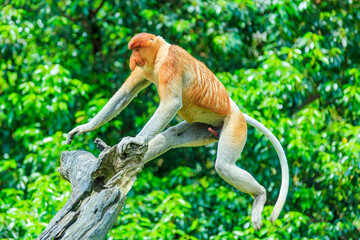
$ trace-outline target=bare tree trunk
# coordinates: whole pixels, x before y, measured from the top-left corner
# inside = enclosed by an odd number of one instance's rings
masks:
[[[96,138],[95,142],[100,150],[102,151],[98,158],[86,151],[80,150],[62,153],[60,161],[61,165],[59,169],[60,174],[71,183],[72,192],[70,197],[64,206],[54,217],[46,228],[37,239],[39,240],[50,239],[69,239],[73,240],[80,239],[92,239],[97,240],[104,239],[115,222],[123,207],[128,192],[131,188],[136,180],[136,176],[142,169],[144,164],[142,160],[143,156],[147,149],[147,146],[131,145],[122,157],[116,151],[116,145],[112,147],[107,146],[102,140]]]

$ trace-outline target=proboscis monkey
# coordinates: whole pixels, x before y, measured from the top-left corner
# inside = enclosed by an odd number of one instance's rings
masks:
[[[78,126],[68,133],[67,143],[70,144],[75,134],[85,133],[96,129],[120,113],[141,90],[152,83],[156,85],[160,100],[159,106],[152,117],[135,137],[124,137],[117,146],[118,153],[122,154],[130,143],[141,144],[148,143],[148,149],[144,157],[146,163],[172,148],[199,146],[219,141],[215,167],[218,174],[227,182],[242,192],[251,194],[254,198],[252,213],[252,224],[257,231],[262,227],[261,216],[266,199],[266,190],[253,178],[251,174],[235,165],[235,163],[240,156],[247,138],[247,123],[264,133],[274,145],[280,160],[282,175],[282,182],[279,196],[270,218],[271,222],[275,221],[283,207],[287,196],[289,181],[289,172],[286,157],[282,146],[273,134],[259,122],[247,115],[241,112],[236,104],[229,96],[224,86],[210,70],[201,62],[197,60],[179,46],[167,43],[162,37],[147,33],[139,33],[132,38],[128,45],[132,52],[130,59],[131,74],[122,86],[95,117],[88,123]],[[185,120],[181,123],[162,131],[177,114]]]

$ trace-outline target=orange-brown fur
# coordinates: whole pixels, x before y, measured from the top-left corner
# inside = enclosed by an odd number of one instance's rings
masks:
[[[194,122],[201,121],[201,116],[196,116],[198,112],[203,113],[207,112],[215,115],[219,118],[224,117],[230,112],[230,101],[229,96],[224,86],[208,68],[201,62],[194,58],[182,48],[175,45],[171,45],[168,50],[168,54],[158,73],[156,80],[148,79],[158,85],[158,91],[161,99],[164,99],[173,94],[181,94],[183,107],[177,112],[181,117],[189,122]],[[154,64],[159,46],[153,47],[154,43],[148,39],[153,38],[153,34],[138,34],[132,38],[129,44],[129,49],[137,49],[138,51],[133,51],[130,61],[130,67],[132,71],[137,66],[142,67],[145,65],[144,74],[145,78],[153,78],[154,72]],[[147,60],[146,58],[153,60],[151,61]],[[144,60],[145,64],[141,64]]]
[[[229,96],[224,86],[208,68],[201,62],[192,57],[192,56],[179,46],[173,45],[170,48],[169,55],[168,57],[175,63],[182,63],[187,67],[183,68],[189,72],[183,73],[190,81],[184,85],[183,92],[183,99],[184,109],[188,106],[194,105],[211,111],[219,115],[223,116],[227,114],[230,108],[229,105]]]
[[[228,127],[233,130],[232,131],[233,133],[229,135],[229,139],[232,143],[242,145],[240,146],[244,146],[247,135],[247,124],[242,112],[238,111],[240,112],[233,112],[231,113],[231,117],[232,121],[227,124],[230,125],[225,127]]]

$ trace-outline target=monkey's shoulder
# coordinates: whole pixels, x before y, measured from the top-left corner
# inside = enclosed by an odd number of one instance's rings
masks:
[[[177,45],[170,45],[168,52],[167,57],[165,62],[169,65],[173,66],[178,71],[182,72],[186,71],[188,67],[196,63],[198,60],[196,59],[184,49],[181,47]]]
[[[156,62],[157,62],[155,72],[157,75],[159,84],[169,84],[174,83],[178,84],[178,81],[182,81],[187,71],[187,67],[190,63],[194,61],[195,59],[183,49],[176,45],[169,45],[166,50],[160,49]]]

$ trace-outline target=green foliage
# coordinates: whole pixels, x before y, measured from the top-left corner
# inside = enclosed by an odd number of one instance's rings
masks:
[[[66,133],[78,124],[86,122],[98,112],[129,74],[127,43],[136,32],[149,32],[160,35],[170,42],[181,46],[206,64],[224,84],[241,109],[269,127],[283,144],[288,157],[291,181],[287,203],[279,219],[272,225],[268,220],[279,191],[281,179],[279,163],[275,152],[266,137],[249,127],[248,140],[238,165],[250,172],[268,190],[268,201],[263,214],[264,227],[256,233],[250,223],[252,200],[248,195],[238,192],[223,181],[214,171],[215,146],[174,150],[149,163],[139,176],[117,223],[107,236],[111,239],[358,239],[360,228],[360,190],[359,186],[360,164],[360,26],[359,3],[355,1],[293,1],[289,0],[269,1],[252,0],[234,1],[215,0],[167,1],[74,0],[46,1],[5,0],[0,3],[0,238],[5,239],[35,239],[53,216],[64,204],[70,193],[70,184],[61,178],[56,170],[61,153],[66,150],[84,148],[97,154],[93,140],[97,135],[113,146],[122,137],[136,134],[155,110],[159,101],[154,86],[142,92],[125,111],[113,120],[94,132],[77,137],[71,146],[65,145]],[[179,121],[178,116],[172,123]]]

